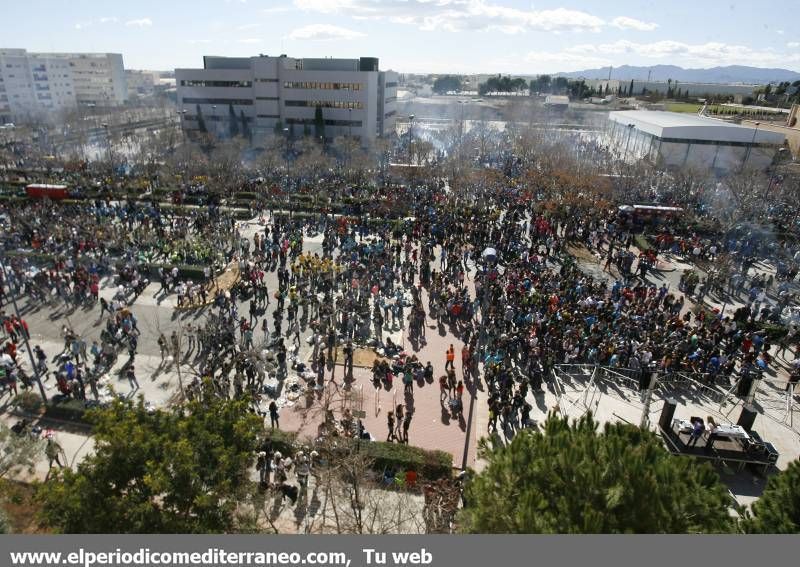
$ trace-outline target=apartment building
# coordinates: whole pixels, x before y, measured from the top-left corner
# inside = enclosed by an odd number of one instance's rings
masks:
[[[113,53],[54,53],[50,54],[33,54],[37,56],[44,56],[55,59],[60,59],[68,62],[75,87],[76,100],[79,105],[116,106],[123,104],[128,100],[128,92],[122,55]]]
[[[31,53],[23,49],[0,49],[0,122],[52,119],[61,111],[81,105],[114,106],[124,103],[128,98],[122,59],[120,54],[99,54]]]
[[[331,139],[340,135],[358,137],[365,146],[375,139],[393,132],[396,117],[397,73],[390,71],[380,71],[378,58],[347,59],[271,57],[263,56],[240,58],[205,56],[203,69],[176,69],[177,99],[184,129],[191,132],[198,129],[198,111],[202,116],[207,128],[211,133],[224,134],[229,128],[230,108],[238,118],[243,114],[256,139],[275,131],[276,125],[293,130],[300,136],[305,128],[313,130],[316,108],[321,108],[325,125],[325,137]]]

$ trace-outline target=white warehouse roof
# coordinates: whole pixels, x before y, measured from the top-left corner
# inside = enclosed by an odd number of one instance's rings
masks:
[[[663,139],[700,140],[726,142],[740,142],[782,145],[785,139],[783,134],[775,132],[743,126],[717,119],[691,114],[660,111],[634,110],[632,111],[619,111],[609,113],[609,119],[620,124],[624,127],[630,125],[641,131]]]

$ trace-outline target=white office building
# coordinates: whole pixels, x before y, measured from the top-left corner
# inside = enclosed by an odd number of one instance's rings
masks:
[[[55,117],[59,111],[75,107],[79,105],[115,106],[127,101],[127,90],[121,54],[98,54],[30,53],[23,49],[0,49],[0,122],[48,119]]]
[[[785,138],[784,134],[698,115],[668,112],[635,110],[609,113],[609,120],[606,126],[606,139],[613,151],[621,158],[630,161],[643,159],[664,167],[687,167],[706,168],[722,173],[748,168],[764,169],[770,165],[778,149],[783,146]]]
[[[42,56],[68,61],[75,87],[76,100],[79,105],[116,106],[123,104],[128,100],[128,92],[122,55],[113,53],[54,53],[50,54],[33,54],[37,56]]]
[[[313,134],[316,108],[321,108],[325,125],[325,137],[331,139],[341,135],[358,137],[366,147],[374,139],[394,132],[396,113],[397,73],[390,71],[380,71],[378,58],[342,59],[302,59],[262,56],[243,58],[205,56],[203,69],[176,69],[177,101],[184,129],[190,131],[198,131],[198,112],[202,116],[209,132],[225,135],[229,128],[231,108],[238,119],[243,113],[256,141],[274,131],[277,125],[291,129],[299,137],[307,127]]]

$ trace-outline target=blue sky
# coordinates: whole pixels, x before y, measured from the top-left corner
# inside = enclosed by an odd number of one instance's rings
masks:
[[[204,54],[225,55],[287,54],[297,57],[329,56],[340,57],[377,56],[383,68],[404,72],[527,73],[570,71],[601,66],[673,64],[691,68],[733,64],[787,68],[800,71],[800,31],[791,24],[797,18],[798,0],[763,0],[759,3],[730,0],[726,2],[673,0],[608,1],[436,0],[137,0],[123,2],[112,0],[4,0],[3,20],[14,24],[2,28],[0,47],[19,47],[34,51],[103,51],[123,53],[126,68],[159,69],[201,66]]]

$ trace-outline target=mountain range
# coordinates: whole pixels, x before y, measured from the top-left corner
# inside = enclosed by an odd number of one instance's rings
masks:
[[[556,75],[571,78],[600,79],[608,79],[611,70],[611,79],[624,80],[647,80],[649,75],[651,81],[659,81],[664,82],[668,79],[683,82],[764,84],[772,82],[795,81],[800,80],[800,73],[786,69],[772,68],[763,68],[735,65],[709,68],[687,69],[672,65],[657,65],[648,67],[625,65],[613,68],[606,67],[566,73],[560,73]]]

